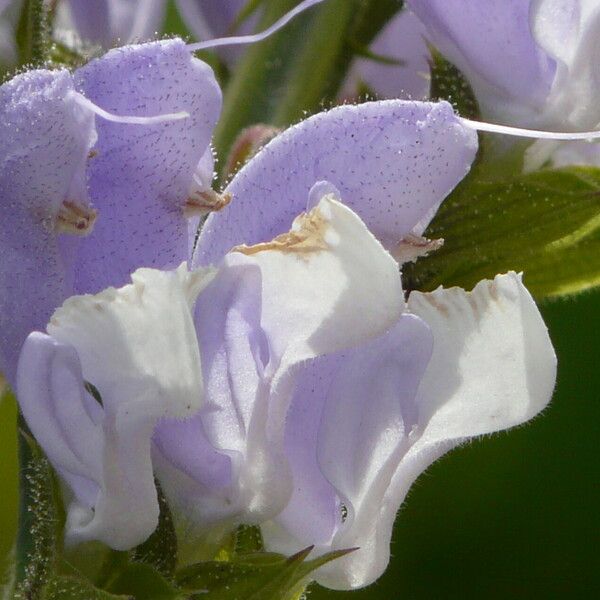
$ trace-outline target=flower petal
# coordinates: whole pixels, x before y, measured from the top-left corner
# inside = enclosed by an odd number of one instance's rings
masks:
[[[71,283],[67,265],[63,261],[60,242],[56,238],[56,224],[61,205],[65,200],[84,206],[87,201],[85,174],[88,153],[96,138],[93,113],[83,107],[76,101],[72,79],[67,71],[34,70],[17,76],[0,87],[0,233],[0,368],[13,386],[20,347],[31,330],[43,328],[53,311],[70,293]]]
[[[314,533],[308,520],[323,518],[307,491],[326,489],[330,511],[335,499],[347,509],[347,518],[334,531],[330,541],[317,547],[317,552],[360,546],[359,550],[318,570],[317,581],[336,590],[366,586],[382,574],[389,560],[389,546],[396,513],[414,480],[435,460],[465,439],[517,425],[533,417],[548,404],[554,386],[557,363],[547,330],[532,299],[515,273],[480,283],[471,294],[456,288],[425,294],[412,292],[407,306],[419,319],[399,322],[407,329],[377,340],[339,363],[320,361],[319,384],[309,379],[293,401],[303,400],[291,413],[287,431],[296,427],[295,439],[301,442],[289,449],[302,493],[297,492],[283,514],[263,528],[269,548],[291,552],[307,545],[306,533]],[[293,420],[294,411],[306,407],[319,422],[317,438],[314,434],[314,419]],[[308,450],[302,444],[312,448],[310,472],[301,464]],[[315,451],[322,478],[315,480]],[[433,353],[430,357],[431,333],[433,337]],[[325,407],[318,416],[319,404]]]
[[[142,542],[157,526],[159,509],[150,460],[149,443],[153,423],[150,416],[140,415],[134,427],[132,420],[120,418],[118,423],[101,408],[85,389],[80,362],[74,348],[39,333],[32,333],[25,343],[19,364],[17,392],[21,408],[29,426],[59,474],[68,482],[74,496],[68,507],[67,530],[67,541],[73,543],[94,539],[102,541],[115,549],[124,550]]]
[[[78,87],[87,98],[109,112],[122,115],[151,116],[186,111],[191,115],[187,119],[152,125],[133,125],[97,120],[98,137],[97,154],[91,161],[89,180],[91,197],[99,213],[93,236],[82,245],[76,266],[75,287],[77,292],[96,292],[106,287],[126,284],[132,271],[140,267],[173,268],[188,257],[188,230],[183,211],[197,166],[209,147],[212,133],[221,108],[221,92],[209,66],[193,57],[180,39],[115,49],[77,71],[75,77]]]
[[[549,98],[546,118],[547,126],[561,130],[586,130],[596,128],[600,125],[600,108],[598,108],[597,98],[600,91],[600,75],[597,65],[600,58],[600,49],[597,42],[600,35],[600,4],[595,0],[534,0],[532,4],[531,17],[531,25],[536,41],[558,64],[555,81]]]
[[[409,310],[423,319],[432,329],[435,342],[433,356],[419,391],[420,423],[424,431],[422,442],[432,443],[490,433],[520,424],[530,419],[547,405],[553,392],[556,375],[556,357],[545,325],[534,301],[516,273],[510,273],[478,284],[471,293],[455,288],[438,290],[429,294],[413,293],[409,299]]]
[[[164,416],[183,417],[192,415],[200,406],[203,390],[200,366],[200,355],[192,318],[192,308],[199,293],[212,277],[209,270],[200,270],[190,275],[183,264],[178,270],[169,272],[146,269],[137,270],[131,277],[133,283],[118,289],[110,288],[94,296],[75,296],[69,299],[54,314],[47,328],[50,335],[58,341],[74,346],[80,358],[85,376],[100,390],[105,406],[115,410],[124,403],[134,403],[136,396],[145,396],[155,391],[154,406],[146,404],[145,411],[154,413],[157,419]]]
[[[51,337],[33,333],[28,339],[19,362],[17,394],[29,426],[57,470],[72,489],[75,499],[68,509],[67,536],[70,541],[100,540],[117,550],[128,549],[146,539],[157,525],[159,512],[151,456],[151,439],[157,422],[164,417],[184,418],[193,414],[200,408],[203,398],[200,356],[192,319],[192,308],[198,294],[211,278],[210,271],[191,274],[183,266],[175,272],[140,270],[132,276],[133,284],[118,290],[110,289],[96,296],[72,297],[56,313],[48,327]],[[94,385],[100,395],[102,406],[97,405],[84,386],[84,379]]]
[[[257,154],[235,177],[226,190],[234,196],[231,205],[208,219],[199,241],[195,259],[196,264],[208,264],[221,258],[232,246],[242,243],[253,244],[266,241],[287,230],[289,222],[306,207],[306,195],[316,182],[327,179],[340,190],[345,203],[358,214],[386,247],[394,246],[422,220],[431,217],[443,199],[467,173],[477,149],[477,135],[462,125],[448,104],[385,101],[337,108],[314,116],[279,135]]]
[[[432,336],[425,324],[413,315],[404,315],[389,332],[357,349],[320,358],[304,366],[300,373],[286,425],[286,452],[292,466],[295,492],[285,510],[264,531],[267,548],[292,553],[315,543],[319,552],[356,546],[361,546],[345,573],[347,587],[361,586],[366,564],[373,570],[373,563],[387,565],[387,550],[375,553],[371,538],[382,500],[400,459],[409,445],[411,433],[418,415],[415,404],[416,390],[431,354]]]
[[[554,79],[555,63],[536,43],[529,25],[529,12],[534,0],[479,0],[475,3],[462,0],[409,0],[408,5],[427,28],[429,40],[453,63],[466,75],[474,90],[483,113],[488,118],[502,121],[511,124],[534,127],[539,114],[543,109]]]
[[[159,427],[156,444],[165,461],[161,483],[176,505],[187,508],[200,525],[208,526],[220,519],[248,523],[259,523],[281,511],[291,492],[291,483],[284,453],[284,426],[297,365],[303,361],[359,344],[382,333],[398,319],[404,305],[398,266],[355,214],[330,195],[325,195],[313,210],[297,218],[290,232],[264,244],[239,247],[226,256],[216,279],[199,299],[196,316],[205,372],[207,403],[191,424],[180,427],[175,423]],[[209,444],[231,460],[231,482],[212,484],[210,472],[215,460],[202,442],[202,449],[192,450],[192,437],[206,435]],[[174,473],[173,468],[184,472],[188,479]],[[330,186],[321,185],[320,190],[331,190]]]

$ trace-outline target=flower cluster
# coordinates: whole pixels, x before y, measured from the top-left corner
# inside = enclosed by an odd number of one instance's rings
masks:
[[[519,274],[511,272],[480,283],[470,292],[457,288],[405,292],[402,285],[402,267],[440,246],[422,236],[443,201],[468,173],[478,150],[477,134],[445,103],[393,100],[342,106],[314,115],[278,135],[244,165],[222,192],[214,192],[211,138],[221,110],[221,91],[210,67],[195,57],[180,39],[118,47],[75,71],[35,69],[16,76],[0,88],[0,369],[14,388],[26,423],[66,486],[68,502],[66,534],[70,544],[96,539],[117,550],[131,549],[151,536],[159,521],[158,481],[176,516],[200,535],[219,535],[243,524],[260,525],[267,549],[288,554],[313,545],[315,555],[352,547],[358,550],[318,570],[316,580],[334,589],[351,589],[371,583],[386,569],[394,517],[414,480],[435,460],[468,438],[512,427],[530,419],[548,404],[555,384],[556,360],[546,327]],[[468,75],[487,114],[511,118],[507,108],[541,119],[510,122],[550,124],[577,72],[577,43],[563,69],[552,49],[559,32],[539,27],[545,55],[524,33],[518,68],[506,83],[494,67],[494,36],[485,34],[488,55],[481,54],[482,39],[457,40],[452,19],[478,18],[483,8],[459,13],[452,2],[413,2],[409,3],[442,48]],[[202,31],[227,31],[226,11],[179,0],[181,8]],[[83,36],[91,22],[117,15],[117,3],[95,3],[93,12],[74,0],[64,4]],[[132,17],[103,28],[98,43],[143,37],[140,21]],[[550,3],[536,2],[535,23],[547,23]],[[583,121],[572,110],[572,127],[596,125],[588,114]],[[144,12],[152,29],[163,4],[149,2],[157,12]],[[197,237],[199,218],[210,213]],[[505,84],[510,102],[496,90]]]

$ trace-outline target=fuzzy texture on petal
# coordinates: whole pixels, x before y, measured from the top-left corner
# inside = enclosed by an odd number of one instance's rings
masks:
[[[463,0],[408,0],[408,5],[420,19],[427,29],[429,41],[465,74],[474,90],[483,114],[486,118],[516,125],[532,126],[538,123],[554,80],[556,64],[535,41],[529,22],[529,16],[534,0],[480,0],[467,2]]]
[[[165,0],[62,0],[58,6],[57,25],[59,29],[74,29],[85,42],[96,44],[105,49],[109,49],[116,45],[145,41],[155,36],[162,28],[166,4]]]
[[[290,232],[267,243],[237,248],[227,255],[215,280],[200,298],[196,310],[196,324],[202,350],[207,403],[198,416],[183,425],[174,422],[161,424],[155,437],[161,484],[174,503],[201,526],[207,527],[219,520],[258,523],[282,510],[292,490],[284,450],[284,426],[297,366],[318,356],[355,346],[385,331],[399,316],[405,307],[397,264],[356,216],[332,195],[326,195],[310,212],[297,218]],[[232,472],[230,482],[214,475],[217,462]],[[211,448],[222,454],[218,458]]]
[[[96,296],[71,297],[55,314],[48,327],[49,336],[32,333],[24,346],[19,363],[17,393],[21,408],[31,430],[57,470],[69,485],[73,494],[67,521],[67,537],[70,542],[100,540],[115,549],[126,550],[144,541],[156,527],[159,512],[151,456],[151,439],[157,421],[164,417],[183,418],[193,415],[202,406],[203,396],[200,356],[192,318],[192,308],[199,293],[212,277],[210,270],[190,274],[183,265],[177,271],[165,272],[143,269],[132,275],[133,283],[118,290],[109,289]],[[101,395],[101,406],[84,385],[84,381],[92,383]]]
[[[232,247],[240,243],[253,244],[266,241],[286,231],[291,220],[306,207],[306,195],[317,181],[328,180],[339,189],[345,204],[357,213],[385,247],[391,248],[419,224],[422,230],[439,205],[467,173],[477,150],[477,134],[463,126],[448,103],[425,103],[401,101],[383,101],[351,106],[342,106],[307,119],[276,137],[240,170],[226,190],[234,197],[229,207],[210,216],[200,237],[195,258],[196,264],[209,264],[218,260]]]
[[[191,115],[187,119],[151,125],[122,124],[97,118],[98,141],[95,147],[97,154],[91,161],[89,169],[90,194],[99,214],[93,236],[82,245],[75,268],[75,290],[79,293],[96,292],[106,287],[126,284],[131,272],[140,267],[173,268],[186,259],[189,248],[188,227],[183,211],[197,166],[209,147],[213,130],[221,109],[221,92],[210,67],[192,56],[182,41],[177,39],[114,49],[75,73],[77,88],[92,102],[114,114],[145,117],[185,111]]]
[[[297,488],[287,509],[274,521],[263,527],[268,549],[291,552],[307,546],[306,534],[315,533],[313,524],[320,523],[317,552],[360,546],[359,550],[322,568],[316,576],[321,584],[336,589],[350,589],[370,584],[384,572],[389,560],[389,547],[395,516],[414,480],[436,459],[467,438],[506,429],[529,420],[549,403],[556,377],[556,359],[548,333],[536,305],[516,274],[512,273],[479,283],[471,294],[457,288],[425,294],[414,292],[409,297],[408,310],[414,314],[384,337],[341,358],[328,357],[311,365],[291,405],[298,422],[288,422],[288,451],[293,453],[294,477]]]
[[[17,76],[0,87],[0,368],[13,386],[20,347],[31,330],[43,328],[54,310],[70,293],[72,283],[68,265],[64,259],[60,241],[56,236],[57,217],[63,201],[70,201],[82,206],[87,205],[86,168],[89,152],[96,139],[94,114],[77,102],[71,75],[66,71],[33,70]]]

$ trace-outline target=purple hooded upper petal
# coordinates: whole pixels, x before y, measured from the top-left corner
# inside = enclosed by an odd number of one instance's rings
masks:
[[[207,150],[221,108],[221,92],[210,67],[190,54],[181,40],[169,40],[113,50],[77,71],[75,77],[78,90],[87,98],[105,110],[120,115],[153,116],[181,111],[189,112],[189,118],[155,125],[131,125],[97,119],[98,141],[95,147],[97,154],[90,163],[89,174],[90,195],[98,211],[98,219],[93,237],[79,251],[74,288],[79,292],[94,292],[111,285],[122,285],[137,267],[172,268],[188,257],[188,230],[183,211],[195,170]]]
[[[477,135],[459,121],[449,104],[399,101],[385,101],[336,108],[307,119],[278,136],[254,157],[235,177],[226,190],[234,196],[231,204],[220,212],[209,217],[198,243],[195,261],[199,264],[215,262],[233,246],[241,243],[252,244],[270,239],[286,230],[294,217],[306,208],[307,194],[317,181],[327,180],[338,188],[345,204],[354,210],[386,247],[393,247],[422,221],[431,217],[438,206],[469,170],[477,149]]]
[[[408,5],[426,27],[430,42],[464,73],[472,85],[484,115],[489,118],[503,120],[512,124],[534,125],[537,114],[543,109],[554,79],[556,64],[535,41],[530,26],[529,17],[533,0],[409,0]]]

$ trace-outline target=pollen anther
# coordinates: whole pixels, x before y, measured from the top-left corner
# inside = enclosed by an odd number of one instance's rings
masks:
[[[231,193],[218,193],[210,189],[200,192],[195,192],[189,196],[184,206],[184,216],[188,218],[196,216],[204,216],[212,212],[218,212],[228,205],[232,199]]]
[[[72,201],[66,200],[62,203],[55,222],[55,231],[59,233],[67,233],[82,236],[88,235],[92,231],[97,215],[97,211],[90,207]]]

